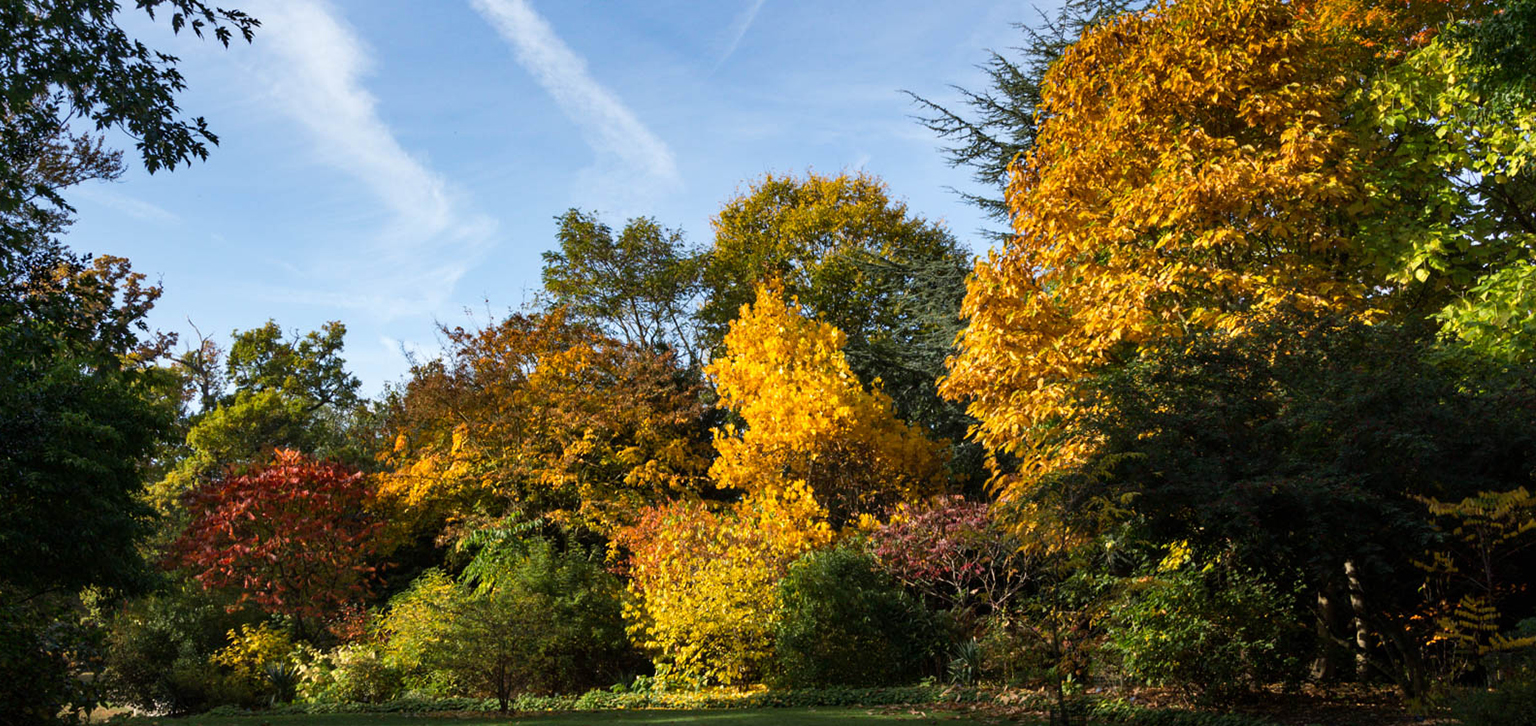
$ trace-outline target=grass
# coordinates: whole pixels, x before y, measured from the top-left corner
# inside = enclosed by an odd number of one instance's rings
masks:
[[[792,708],[689,711],[627,711],[571,712],[529,715],[472,714],[461,716],[429,716],[405,714],[324,714],[302,715],[195,716],[182,718],[140,718],[112,723],[136,726],[506,726],[641,726],[653,724],[702,724],[720,726],[841,726],[887,724],[898,722],[960,726],[977,726],[978,722],[940,711],[836,707],[832,708]]]

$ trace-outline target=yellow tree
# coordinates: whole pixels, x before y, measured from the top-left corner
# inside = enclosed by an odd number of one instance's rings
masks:
[[[838,527],[861,514],[878,514],[891,505],[936,491],[944,483],[945,445],[927,439],[921,430],[897,419],[890,398],[877,388],[866,389],[849,367],[843,353],[844,335],[832,325],[805,317],[784,299],[778,287],[759,286],[755,304],[744,305],[725,338],[725,354],[708,367],[723,405],[739,416],[745,426],[728,425],[716,431],[715,444],[719,456],[709,471],[716,485],[753,495],[805,485]]]
[[[739,416],[744,426],[727,425],[715,431],[717,458],[709,473],[717,487],[740,493],[738,502],[714,509],[701,502],[677,502],[650,508],[619,539],[629,549],[632,586],[639,597],[631,611],[636,641],[656,654],[658,672],[693,684],[753,682],[773,654],[773,633],[779,610],[777,583],[800,554],[832,543],[838,529],[858,519],[883,514],[888,506],[936,491],[945,482],[944,447],[895,417],[889,396],[863,387],[842,356],[843,336],[834,326],[802,316],[777,287],[758,287],[756,303],[744,306],[725,339],[725,354],[708,368],[724,405]]]
[[[1099,442],[1075,426],[1085,416],[1075,386],[1098,369],[1132,358],[1140,345],[1202,329],[1237,334],[1279,310],[1333,310],[1368,319],[1384,315],[1415,278],[1393,275],[1398,258],[1362,243],[1361,233],[1394,212],[1371,203],[1385,146],[1363,143],[1380,119],[1361,99],[1367,80],[1421,45],[1458,4],[1415,0],[1389,8],[1353,0],[1188,0],[1126,15],[1088,31],[1045,76],[1039,135],[1029,155],[1016,162],[1007,193],[1016,235],[977,264],[963,310],[969,321],[941,388],[948,397],[969,400],[969,410],[980,422],[976,435],[994,452],[1016,457],[1021,466],[994,482],[1007,496],[1045,474],[1083,463]]]
[[[629,550],[631,589],[639,596],[628,606],[635,642],[654,654],[659,676],[692,686],[751,683],[760,678],[773,655],[774,631],[779,611],[777,584],[793,561],[805,552],[830,545],[835,535],[826,522],[826,514],[802,484],[750,495],[730,508],[714,509],[701,502],[680,501],[647,509],[636,525],[624,531],[619,539]]]

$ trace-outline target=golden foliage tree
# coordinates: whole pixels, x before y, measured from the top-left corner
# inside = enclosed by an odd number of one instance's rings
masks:
[[[709,473],[718,488],[739,492],[741,499],[726,507],[683,501],[649,509],[620,539],[630,552],[632,587],[639,597],[631,612],[636,640],[656,655],[659,672],[692,684],[753,682],[773,655],[774,626],[779,616],[778,582],[798,555],[833,543],[838,528],[936,490],[945,480],[943,447],[895,417],[889,396],[862,386],[841,353],[845,338],[834,326],[804,317],[777,287],[758,286],[756,303],[744,306],[725,339],[725,354],[709,367],[723,405],[739,416],[744,426],[728,425],[715,430],[717,457]]]
[[[805,484],[838,526],[862,514],[878,514],[895,502],[931,493],[944,482],[944,444],[928,440],[920,430],[897,419],[890,398],[877,388],[866,389],[852,372],[842,352],[846,339],[836,327],[801,315],[777,287],[758,286],[756,303],[744,306],[725,339],[725,354],[708,367],[723,405],[741,417],[745,427],[728,425],[716,431],[715,441],[718,457],[709,472],[718,486],[754,494]]]
[[[980,438],[991,450],[1019,458],[1018,475],[996,482],[1004,488],[1083,461],[1097,446],[1093,436],[1076,433],[1072,425],[1084,414],[1074,386],[1096,370],[1132,358],[1139,345],[1201,329],[1237,334],[1278,310],[1334,310],[1369,319],[1385,314],[1415,281],[1390,269],[1402,256],[1362,243],[1390,210],[1371,203],[1390,144],[1364,144],[1362,138],[1379,136],[1380,114],[1361,98],[1369,79],[1424,44],[1457,3],[1415,2],[1388,7],[1353,1],[1188,0],[1121,17],[1086,32],[1045,76],[1039,136],[1029,156],[1017,161],[1007,190],[1016,236],[977,264],[963,312],[970,319],[941,390],[950,397],[969,399]]]

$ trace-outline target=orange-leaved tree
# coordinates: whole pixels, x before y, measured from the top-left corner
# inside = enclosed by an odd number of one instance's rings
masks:
[[[619,343],[584,325],[571,323],[560,308],[546,312],[510,315],[502,321],[479,330],[447,329],[448,351],[444,358],[416,366],[392,416],[399,436],[390,458],[394,470],[384,476],[380,494],[404,511],[425,521],[471,522],[516,513],[605,533],[628,522],[645,505],[698,491],[707,463],[708,446],[699,384],[680,371],[673,357]]]
[[[1381,118],[1360,93],[1371,77],[1426,43],[1435,25],[1472,4],[1417,0],[1388,6],[1353,0],[1186,0],[1117,18],[1085,32],[1045,77],[1039,135],[1029,155],[1016,162],[1007,193],[1016,235],[977,263],[963,310],[969,321],[941,391],[969,403],[980,439],[994,452],[1017,458],[1019,466],[994,482],[1007,496],[1043,475],[1083,463],[1098,445],[1095,436],[1076,427],[1084,416],[1076,385],[1099,369],[1132,359],[1141,345],[1204,329],[1236,334],[1279,310],[1328,310],[1368,319],[1387,315],[1415,282],[1390,268],[1400,256],[1367,243],[1390,210],[1371,203],[1387,148],[1367,142]]]

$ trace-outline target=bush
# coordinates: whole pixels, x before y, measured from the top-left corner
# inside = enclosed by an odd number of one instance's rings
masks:
[[[70,599],[44,597],[36,598],[30,603],[14,602],[0,591],[0,722],[7,724],[44,724],[73,720],[96,704],[99,693],[79,677],[78,670],[95,659],[100,641],[99,629],[81,618],[77,603]]]
[[[227,634],[228,644],[209,658],[209,664],[220,667],[231,685],[258,698],[263,698],[270,702],[288,702],[293,698],[292,657],[295,651],[295,645],[287,633],[266,622],[257,626],[243,625],[237,631],[232,629]]]
[[[1536,680],[1508,683],[1496,690],[1481,690],[1470,692],[1453,701],[1450,706],[1451,715],[1465,726],[1527,726],[1536,722]]]
[[[1278,588],[1245,571],[1189,567],[1132,580],[1126,596],[1110,618],[1106,650],[1118,659],[1126,675],[1147,684],[1174,686],[1198,696],[1218,696],[1242,691],[1263,683],[1298,678],[1301,659],[1296,645],[1300,627],[1288,617],[1286,597]]]
[[[1173,709],[1155,709],[1136,705],[1118,700],[1107,699],[1093,702],[1085,709],[1094,723],[1111,724],[1122,726],[1277,726],[1274,721],[1251,715]]]
[[[510,701],[511,708],[520,712],[545,712],[649,709],[696,710],[881,706],[988,702],[995,694],[973,689],[932,686],[908,686],[889,688],[833,688],[778,691],[707,689],[678,692],[639,692],[617,693],[610,690],[595,690],[579,695],[522,695]],[[494,699],[458,698],[402,698],[381,703],[312,703],[281,706],[261,712],[267,716],[334,713],[425,713],[455,711],[486,712],[498,710],[501,705]],[[210,710],[209,716],[248,716],[249,710],[226,706]],[[1014,698],[1008,702],[1014,706],[1031,704]],[[1250,726],[1249,722],[1232,722],[1230,726]]]
[[[154,713],[184,714],[201,711],[220,704],[253,702],[256,696],[232,683],[209,664],[209,658],[226,643],[226,633],[237,627],[241,618],[230,613],[193,583],[183,583],[127,604],[113,616],[107,640],[104,680],[113,701]]]
[[[911,681],[930,669],[942,647],[942,634],[934,616],[884,574],[870,556],[850,546],[807,554],[792,564],[780,587],[781,616],[775,627],[776,684],[798,688],[833,685],[864,686],[885,685]]]
[[[589,551],[575,547],[561,551],[545,539],[497,546],[507,548],[482,553],[467,571],[473,582],[456,582],[437,570],[427,573],[394,601],[383,623],[388,661],[405,673],[407,686],[432,694],[493,696],[504,702],[517,692],[575,692],[619,680],[642,663],[626,637],[620,602],[622,586]]]
[[[400,670],[386,658],[382,649],[377,645],[369,643],[342,644],[327,653],[307,652],[299,667],[299,694],[304,701],[342,703],[381,703],[398,697],[403,689],[403,679]]]

